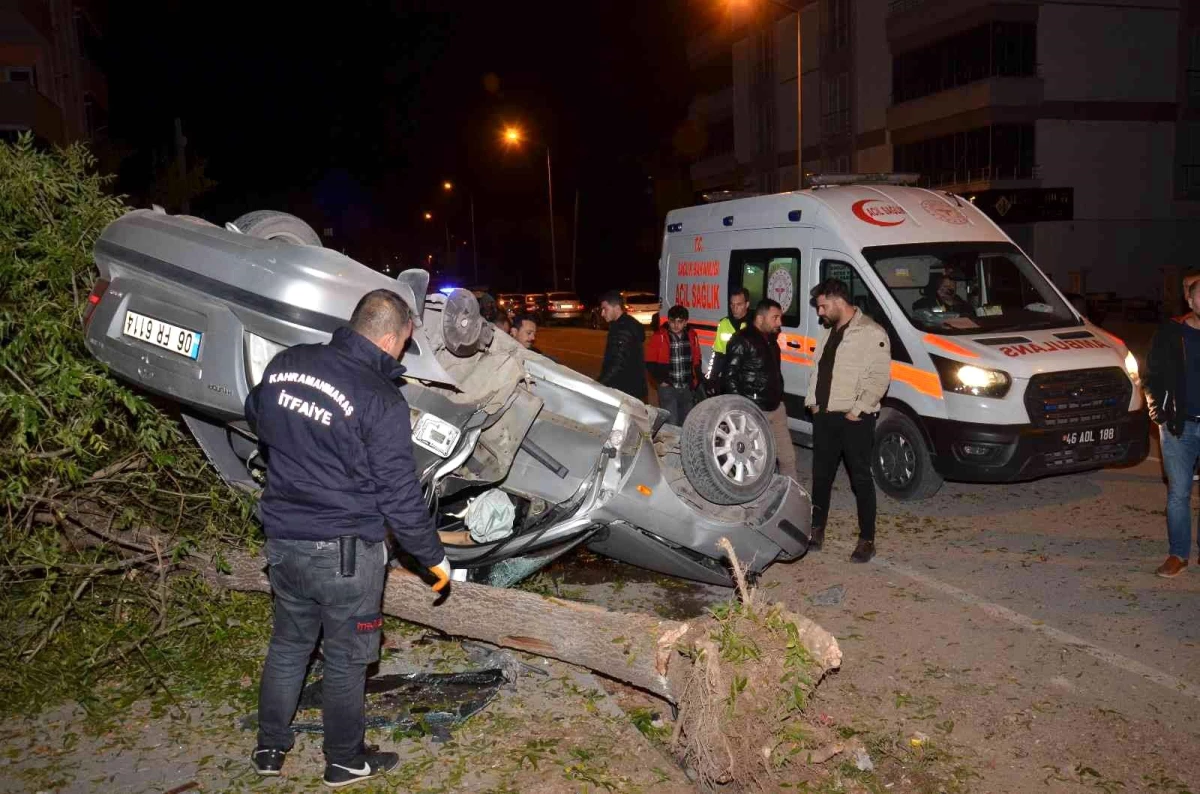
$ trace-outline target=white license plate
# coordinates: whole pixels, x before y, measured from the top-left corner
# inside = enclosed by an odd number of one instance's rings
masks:
[[[1066,446],[1075,446],[1115,442],[1117,435],[1116,427],[1105,427],[1103,428],[1095,428],[1063,433],[1061,442]]]
[[[123,331],[124,335],[140,340],[193,360],[198,358],[202,336],[200,332],[177,326],[131,311],[127,311]]]

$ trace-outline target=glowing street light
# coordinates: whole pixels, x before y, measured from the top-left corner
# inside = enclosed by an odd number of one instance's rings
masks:
[[[443,181],[442,186],[443,190],[447,191],[451,191],[453,188],[453,184],[449,181]]]
[[[551,153],[548,145],[539,144],[526,138],[519,127],[509,126],[503,130],[503,140],[506,145],[512,146],[526,142],[537,145],[541,145],[546,151],[547,178],[550,222],[550,236],[552,260],[552,280],[554,289],[558,290],[556,252],[554,230],[554,217],[551,160]]]
[[[423,216],[425,221],[431,221],[433,217],[432,213],[430,212],[424,212]]]

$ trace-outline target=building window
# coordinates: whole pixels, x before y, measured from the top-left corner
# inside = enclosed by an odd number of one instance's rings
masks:
[[[823,108],[822,121],[822,133],[824,137],[841,135],[849,132],[850,124],[850,88],[849,73],[844,71],[824,80],[822,91]]]
[[[707,128],[707,141],[705,149],[705,156],[710,157],[728,154],[734,152],[735,126],[733,118],[728,118],[709,124]]]
[[[1194,27],[1189,30],[1188,45],[1188,60],[1186,72],[1188,97],[1189,104],[1200,98],[1200,28]]]
[[[15,66],[13,67],[0,67],[0,80],[10,82],[27,84],[36,89],[36,72],[34,67],[30,66]]]
[[[849,23],[850,5],[849,0],[828,0],[827,8],[828,12],[827,43],[828,51],[833,52],[839,51],[847,47],[849,43]]]
[[[1032,23],[994,21],[919,49],[896,56],[893,60],[893,101],[897,103],[907,101],[991,77],[1028,77],[1037,75],[1036,50],[1036,25]]]
[[[921,175],[921,185],[938,186],[976,182],[1033,178],[1035,170],[1034,128],[1033,124],[1015,124],[984,127],[894,147],[894,170],[901,172],[914,172]]]
[[[1181,197],[1192,199],[1200,199],[1200,123],[1193,122],[1181,124],[1179,130],[1179,170],[1177,190]]]

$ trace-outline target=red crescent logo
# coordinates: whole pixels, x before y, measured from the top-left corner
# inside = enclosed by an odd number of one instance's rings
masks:
[[[905,213],[902,208],[894,204],[882,202],[876,199],[866,199],[855,202],[852,206],[852,213],[861,220],[881,227],[891,227],[903,223],[905,219]],[[898,221],[883,220],[889,217],[898,217]],[[873,204],[882,204],[882,206],[867,206]]]

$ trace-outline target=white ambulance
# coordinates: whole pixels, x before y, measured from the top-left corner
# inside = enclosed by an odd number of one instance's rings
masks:
[[[781,350],[789,424],[801,443],[811,438],[811,422],[803,407],[820,328],[808,291],[822,280],[834,276],[849,285],[854,304],[886,328],[891,339],[892,380],[877,427],[873,466],[878,487],[897,499],[920,499],[934,494],[944,479],[1002,483],[1143,460],[1148,452],[1148,420],[1137,378],[1137,363],[1122,341],[1084,319],[1010,238],[968,200],[949,193],[898,185],[909,178],[817,178],[811,190],[723,201],[669,212],[659,270],[663,315],[674,303],[686,306],[708,358],[718,321],[726,315],[730,290],[745,287],[752,306],[764,296],[777,300],[784,310]]]

